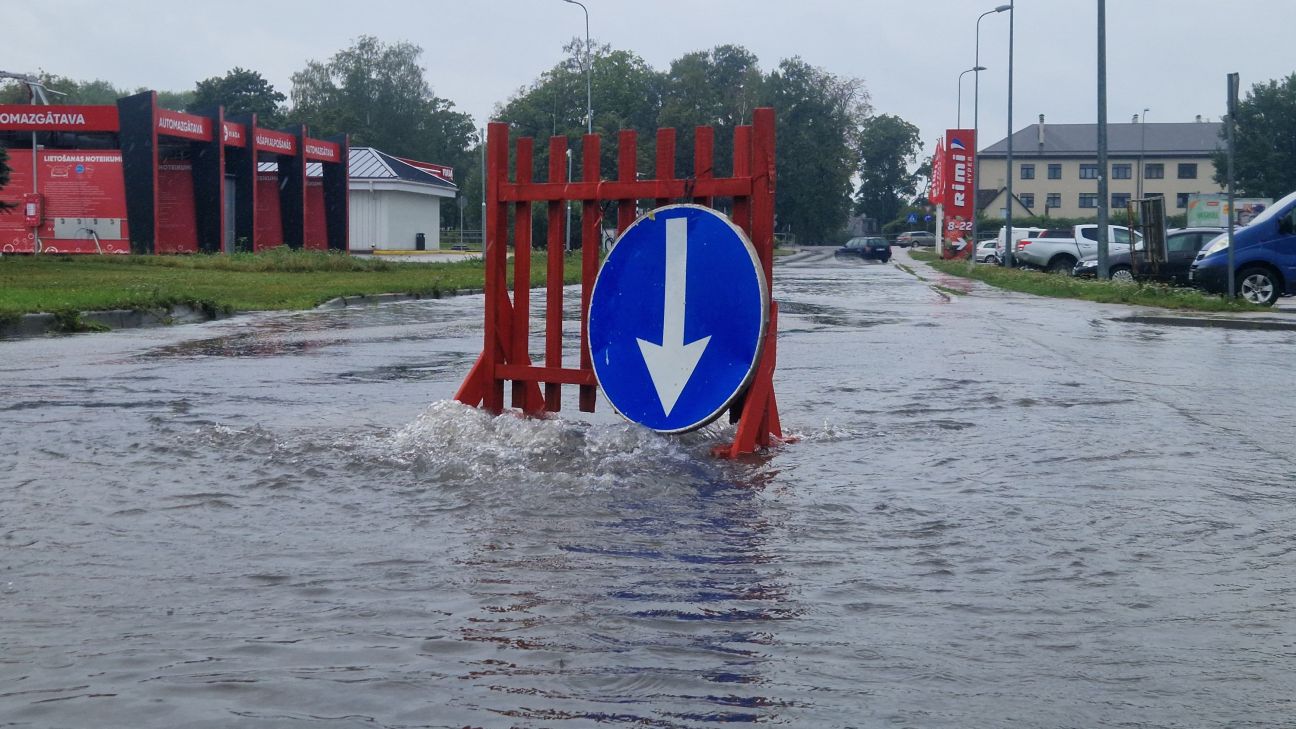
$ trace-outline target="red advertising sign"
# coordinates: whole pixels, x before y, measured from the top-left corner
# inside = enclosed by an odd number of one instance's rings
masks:
[[[210,141],[212,137],[212,121],[204,117],[162,109],[157,109],[157,130],[159,134],[199,141]]]
[[[943,205],[945,193],[944,178],[944,165],[945,161],[944,146],[944,138],[938,140],[935,152],[932,159],[932,170],[930,183],[929,200],[932,205]]]
[[[943,198],[938,201],[944,205],[943,252],[945,258],[969,257],[975,245],[970,239],[975,211],[973,207],[973,191],[975,187],[975,131],[968,129],[951,129],[946,132],[942,163]]]
[[[335,143],[309,138],[304,139],[305,154],[308,160],[328,162],[338,162],[341,158],[341,146]]]
[[[432,174],[452,182],[454,178],[454,171],[452,167],[445,165],[423,162],[407,158],[399,157],[395,158],[418,169]]]
[[[253,133],[256,150],[296,156],[297,150],[296,138],[290,134],[264,129],[256,128]]]
[[[58,105],[48,106],[21,105],[0,105],[0,131],[72,131],[95,132],[116,132],[120,129],[117,106]]]
[[[243,125],[230,122],[223,122],[222,127],[222,138],[223,142],[226,146],[241,147],[247,147],[246,129]]]
[[[73,151],[41,151],[37,161],[38,192],[33,194],[31,151],[10,149],[11,176],[9,184],[0,191],[0,199],[16,207],[0,211],[0,253],[30,253],[35,251],[38,235],[41,251],[49,253],[103,252],[108,253],[130,253],[121,151],[115,150]],[[27,206],[20,204],[33,195],[38,195],[36,215],[30,227],[26,218]]]

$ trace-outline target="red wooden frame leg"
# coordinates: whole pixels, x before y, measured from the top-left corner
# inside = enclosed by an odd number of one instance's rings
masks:
[[[773,445],[773,438],[782,438],[782,434],[773,385],[773,375],[776,366],[777,318],[777,303],[772,301],[769,326],[755,376],[746,394],[733,443],[720,445],[712,449],[713,456],[733,459],[745,454],[755,453],[757,447],[768,448]]]

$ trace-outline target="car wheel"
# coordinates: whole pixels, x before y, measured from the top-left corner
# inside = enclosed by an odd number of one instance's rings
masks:
[[[1276,302],[1279,296],[1279,290],[1278,281],[1272,273],[1264,268],[1253,267],[1245,269],[1239,273],[1236,288],[1238,296],[1250,303],[1265,306],[1271,306]]]
[[[1122,266],[1112,269],[1110,272],[1110,277],[1112,281],[1119,283],[1133,283],[1135,279],[1130,268]]]
[[[1051,273],[1055,273],[1070,276],[1076,263],[1075,259],[1069,256],[1063,255],[1054,259],[1050,263],[1048,270]]]

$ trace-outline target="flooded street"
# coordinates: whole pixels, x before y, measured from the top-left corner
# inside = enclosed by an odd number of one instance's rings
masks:
[[[763,457],[733,464],[706,454],[732,431],[718,426],[684,437],[663,437],[622,422],[603,401],[597,414],[576,413],[574,388],[555,419],[492,418],[449,401],[481,348],[482,296],[301,313],[251,315],[198,325],[0,343],[0,727],[716,727],[747,723],[794,727],[1286,727],[1296,713],[1296,389],[1291,387],[1296,333],[1118,322],[1135,309],[1009,294],[930,272],[812,252],[778,263],[774,294],[781,304],[777,389],[784,428],[800,440]]]

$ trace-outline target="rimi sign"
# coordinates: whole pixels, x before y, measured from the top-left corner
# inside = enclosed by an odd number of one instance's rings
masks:
[[[971,254],[973,246],[970,240],[975,211],[973,201],[973,192],[977,183],[975,176],[975,154],[976,146],[975,131],[970,129],[948,129],[933,161],[933,179],[932,202],[943,207],[942,251],[945,258],[965,257]]]

